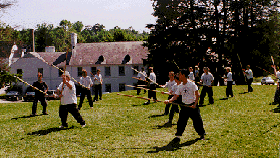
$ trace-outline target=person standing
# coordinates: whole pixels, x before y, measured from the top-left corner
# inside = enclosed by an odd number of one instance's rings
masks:
[[[171,92],[172,88],[173,85],[177,83],[175,82],[174,77],[174,73],[175,72],[171,71],[169,73],[169,81],[165,83],[167,84],[164,85],[160,87],[166,88],[165,87],[169,88],[168,89],[168,92]],[[169,111],[171,104],[166,104],[164,115],[168,115],[169,113]],[[171,93],[168,98],[169,99],[171,99],[173,96]]]
[[[182,105],[180,105],[181,109],[179,115],[179,119],[177,125],[177,131],[175,135],[175,137],[172,141],[172,145],[176,146],[179,145],[180,139],[186,127],[189,118],[191,118],[193,122],[193,125],[196,131],[200,137],[200,139],[204,139],[205,133],[199,107],[197,106],[199,97],[199,94],[197,85],[192,81],[188,79],[187,80],[188,71],[184,69],[180,71],[179,76],[179,80],[183,82],[179,85],[177,90],[172,98],[163,102],[166,104],[171,103],[177,99],[179,95],[182,95]]]
[[[253,73],[251,69],[250,70],[250,65],[247,65],[246,68],[247,70],[243,73],[245,74],[247,78],[248,92],[253,92],[253,89],[251,85],[253,81]]]
[[[137,75],[138,80],[139,79],[137,84],[138,86],[141,85],[146,85],[146,79],[147,75],[145,71],[145,69],[143,66],[141,70]],[[137,88],[137,95],[139,95],[141,91],[141,89],[139,88]],[[144,95],[146,92],[146,90],[144,90]]]
[[[80,77],[80,81],[79,84],[84,86],[81,91],[80,102],[78,107],[79,111],[82,107],[82,106],[85,96],[86,95],[91,109],[92,107],[93,109],[93,102],[92,100],[91,93],[90,89],[93,84],[93,83],[90,77],[88,75],[87,77],[87,72],[84,68],[82,71],[82,77]]]
[[[176,104],[172,104],[171,102],[171,107],[172,105],[169,115],[169,121],[166,123],[172,125],[172,122],[175,112],[179,113],[179,108],[177,104],[181,104],[182,100],[182,96],[180,94],[177,99],[174,101],[172,102]],[[170,91],[171,97],[168,98],[168,100],[172,98],[175,94],[177,90],[181,83],[180,78],[179,80],[179,76],[178,74],[174,76],[174,79],[175,83],[172,87]],[[168,105],[167,103],[166,105]]]
[[[45,96],[45,94],[37,90],[35,90],[35,99],[34,99],[32,108],[32,112],[31,116],[33,116],[37,115],[36,113],[37,109],[37,105],[38,101],[40,101],[42,106],[43,106],[43,109],[42,114],[44,115],[48,115],[47,111],[46,113],[47,104]],[[38,89],[47,93],[48,89],[48,85],[43,81],[42,80],[42,73],[38,72],[37,78],[38,76],[38,81],[34,82],[33,85],[33,86],[38,88]]]
[[[232,75],[231,68],[229,67],[226,68],[227,74],[227,76],[225,77],[227,81],[226,95],[228,99],[229,96],[233,97],[232,85],[233,83]]]
[[[102,85],[103,81],[101,73],[100,75],[101,70],[99,69],[98,68],[96,75],[95,73],[94,79],[95,87],[94,85],[95,89],[95,96],[94,101],[98,101],[98,93],[99,95],[99,100],[102,100]]]
[[[214,80],[214,79],[213,75],[209,72],[209,68],[207,67],[205,67],[203,68],[204,72],[201,77],[201,81],[200,81],[203,85],[202,91],[201,92],[199,104],[202,105],[203,105],[204,101],[204,98],[206,95],[207,92],[209,98],[209,102],[210,104],[214,104],[213,93],[212,85]]]
[[[280,71],[278,67],[278,71],[276,71],[276,67],[274,64],[273,69],[274,67],[274,73],[276,77],[278,80],[277,81],[277,85],[274,97],[274,102],[271,104],[277,105],[275,104],[280,104],[280,88],[279,90],[280,82]],[[278,106],[279,108],[279,105]]]
[[[67,71],[65,71],[62,76],[63,81],[59,86],[57,89],[57,93],[61,99],[61,104],[59,108],[59,117],[60,115],[62,126],[61,124],[60,128],[67,128],[68,126],[67,121],[68,113],[71,113],[73,117],[77,120],[78,123],[80,123],[81,127],[85,127],[86,125],[86,124],[82,117],[77,108],[77,104],[76,89],[74,82],[70,80],[70,73]]]
[[[150,90],[148,92],[148,98],[149,98],[151,99],[152,97],[155,102],[157,101],[156,95],[156,92],[151,90],[156,90],[156,85],[157,87],[156,82],[156,76],[153,70],[153,67],[149,67],[149,76],[148,80],[150,80],[149,84],[148,85],[148,86]],[[148,100],[148,101],[143,104],[146,105],[150,104],[150,100]]]
[[[188,78],[193,81],[195,81],[195,77],[193,72],[193,68],[191,67],[189,67],[189,73]]]

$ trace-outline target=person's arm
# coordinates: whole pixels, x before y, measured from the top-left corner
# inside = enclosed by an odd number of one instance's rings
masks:
[[[67,87],[71,90],[72,90],[72,86],[69,82],[68,80],[67,82],[65,75],[63,78],[63,83],[66,84]]]
[[[44,84],[45,88],[46,88],[45,92],[46,94],[48,90],[48,86],[45,81]]]
[[[197,89],[195,92],[196,99],[195,102],[191,107],[192,108],[196,108],[196,107],[198,103],[199,97],[199,93]]]
[[[172,102],[176,100],[177,100],[177,99],[179,95],[175,94],[171,99],[167,100],[164,101],[165,104],[171,103]]]

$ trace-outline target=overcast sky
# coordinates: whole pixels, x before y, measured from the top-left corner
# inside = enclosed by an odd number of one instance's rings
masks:
[[[77,21],[81,21],[84,25],[84,26],[89,25],[93,26],[95,23],[103,24],[107,30],[112,29],[116,26],[126,29],[132,26],[136,30],[142,32],[143,30],[148,31],[145,25],[151,23],[155,24],[156,18],[151,15],[153,12],[152,4],[151,0],[17,0],[17,3],[13,6],[4,10],[0,11],[0,20],[5,23],[13,27],[20,26],[16,29],[20,30],[23,28],[27,29],[32,28],[36,29],[37,24],[47,23],[48,24],[54,24],[55,28],[61,20],[65,19],[73,23]],[[1,3],[6,0],[0,0]]]

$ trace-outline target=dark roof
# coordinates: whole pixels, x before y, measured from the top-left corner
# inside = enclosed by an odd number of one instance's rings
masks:
[[[142,47],[143,41],[131,41],[127,42],[111,42],[89,43],[77,43],[70,62],[70,65],[89,65],[102,63],[107,64],[120,64],[124,63],[125,56],[129,55],[130,59],[132,61],[127,61],[128,63],[133,64],[143,64],[143,59],[147,59],[148,52],[148,48],[143,46]],[[104,59],[104,61],[98,63],[98,58],[99,60],[102,55]]]

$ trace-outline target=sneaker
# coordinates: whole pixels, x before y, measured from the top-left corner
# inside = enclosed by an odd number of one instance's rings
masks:
[[[90,107],[90,109],[93,109],[93,107]]]
[[[67,126],[64,126],[62,125],[58,127],[61,129],[67,128]]]
[[[201,140],[205,140],[205,134],[202,135],[201,134],[199,139]]]
[[[80,126],[82,127],[83,128],[87,125],[85,124]]]
[[[150,104],[149,100],[148,102],[145,102],[144,105],[146,105]]]

